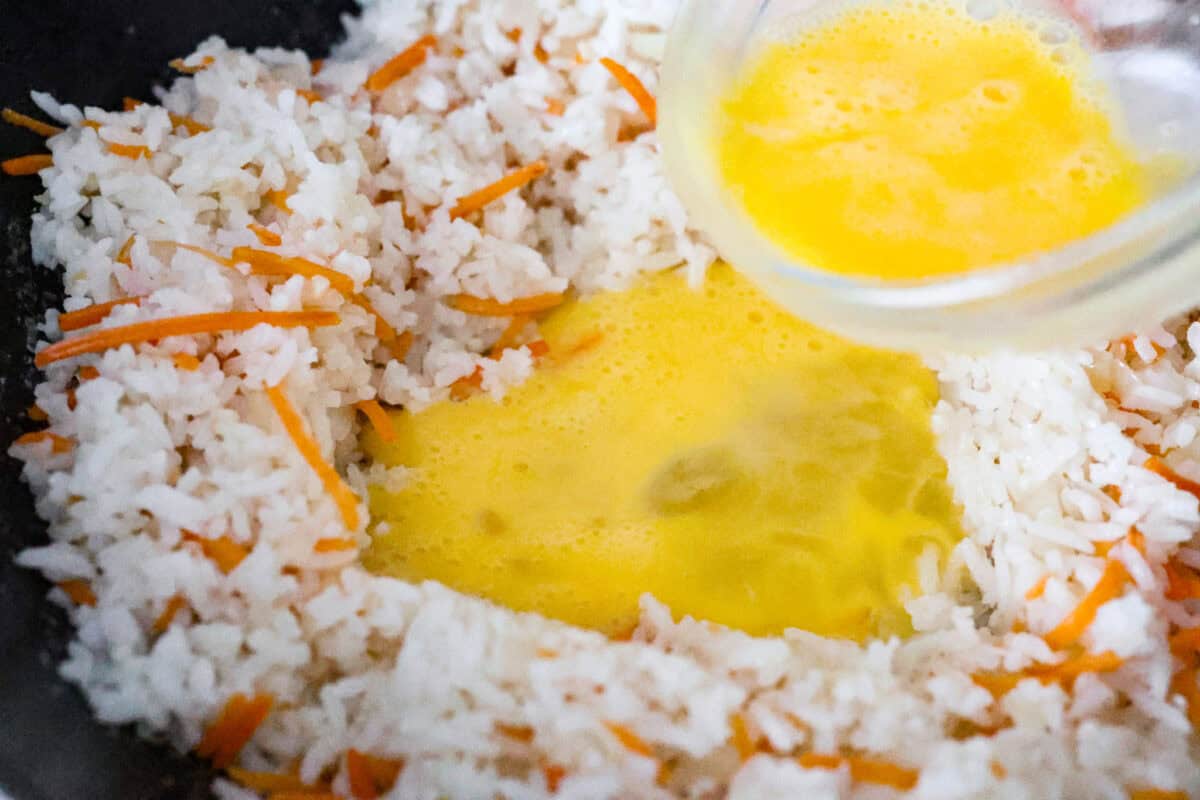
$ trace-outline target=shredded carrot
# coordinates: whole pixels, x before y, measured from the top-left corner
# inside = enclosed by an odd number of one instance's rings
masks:
[[[1179,489],[1200,498],[1200,482],[1193,481],[1180,475],[1159,458],[1152,456],[1144,462],[1143,467],[1148,470],[1157,474],[1174,485]]]
[[[1146,546],[1144,534],[1136,527],[1132,527],[1126,537],[1130,545],[1140,554],[1144,557],[1146,553],[1145,545]]]
[[[536,733],[532,727],[525,725],[513,725],[497,722],[495,726],[496,731],[502,736],[524,744],[528,744],[532,742]]]
[[[251,312],[222,312],[172,317],[97,330],[62,340],[39,351],[34,360],[39,369],[58,361],[89,353],[99,352],[128,344],[136,344],[168,337],[246,331],[263,324],[286,328],[295,327],[318,327],[338,324],[339,318],[336,313],[320,311],[284,312],[255,311]]]
[[[848,766],[851,777],[856,782],[870,783],[889,786],[902,791],[907,791],[916,786],[920,774],[916,771],[887,761],[854,756],[844,756],[810,753],[798,756],[797,760],[802,768],[839,769],[844,765]]]
[[[475,390],[481,387],[483,374],[482,368],[477,366],[475,370],[470,374],[458,379],[451,384],[450,389],[450,395],[453,400],[459,401],[464,400],[471,396]]]
[[[398,361],[404,361],[414,341],[415,337],[411,330],[405,330],[395,338],[395,340],[389,345],[394,359]]]
[[[316,787],[305,784],[298,776],[289,774],[253,771],[231,766],[226,769],[228,777],[246,789],[263,794],[279,792],[298,792],[307,794],[328,789],[327,786]]]
[[[1045,635],[1044,639],[1053,648],[1062,649],[1076,642],[1093,621],[1100,607],[1119,596],[1131,578],[1122,562],[1109,559],[1100,578],[1075,609],[1069,613],[1055,628]]]
[[[367,90],[373,92],[380,92],[407,75],[425,62],[429,50],[437,46],[436,36],[428,35],[422,37],[387,62],[376,71],[371,74],[364,85]]]
[[[142,145],[132,145],[104,141],[110,153],[122,157],[134,159],[147,158],[151,158],[152,152],[149,147]]]
[[[518,314],[512,318],[508,325],[491,347],[488,354],[492,358],[499,358],[504,351],[515,346],[519,337],[531,321],[531,316],[523,314]]]
[[[312,59],[310,63],[310,70],[312,75],[318,74],[322,69],[326,60],[318,58],[319,59]]]
[[[626,749],[641,756],[653,757],[653,749],[648,744],[629,728],[616,722],[604,721],[604,725],[620,743]]]
[[[366,311],[375,318],[375,335],[382,341],[389,344],[393,343],[397,336],[395,329],[388,322],[374,307],[372,303],[362,294],[353,294],[348,299],[353,303]]]
[[[533,358],[541,358],[545,356],[549,353],[549,346],[544,340],[540,339],[527,344],[527,346]]]
[[[198,544],[205,556],[214,562],[222,573],[227,574],[231,572],[248,556],[249,552],[246,547],[227,536],[212,538],[203,537],[184,529],[181,536],[184,540]]]
[[[81,579],[71,579],[59,582],[56,586],[64,592],[75,605],[93,607],[97,605],[97,599],[89,583]]]
[[[173,127],[183,127],[188,131],[189,135],[194,135],[205,132],[210,131],[211,127],[197,121],[189,116],[179,115],[172,112],[167,113]],[[123,98],[123,108],[126,112],[131,111],[142,105],[144,102],[130,97]]]
[[[1030,601],[1040,598],[1043,595],[1050,576],[1049,573],[1041,577],[1025,594],[1025,600]]]
[[[333,289],[347,295],[352,293],[354,288],[353,280],[349,276],[300,257],[289,257],[263,250],[240,246],[233,248],[231,255],[233,261],[251,264],[251,273],[257,275],[289,277],[293,275],[299,275],[310,279],[318,277],[324,277]]]
[[[231,697],[215,720],[210,723],[195,751],[198,757],[210,759],[214,768],[223,769],[229,767],[269,713],[274,701],[271,694],[259,694],[251,698],[239,693]]]
[[[1187,792],[1182,790],[1167,790],[1155,788],[1142,788],[1129,791],[1129,800],[1189,800],[1189,796]]]
[[[1190,568],[1174,560],[1170,560],[1163,565],[1167,578],[1166,598],[1175,601],[1200,598],[1200,575]]]
[[[472,315],[492,317],[507,317],[532,314],[548,310],[560,305],[565,299],[564,293],[548,293],[518,299],[505,303],[489,298],[484,298],[461,294],[452,297],[450,303],[455,309]]]
[[[339,508],[345,525],[352,531],[357,529],[359,521],[358,498],[329,463],[322,458],[318,444],[306,431],[301,416],[292,405],[278,385],[267,389],[267,394],[277,414],[280,418],[285,428],[305,460],[316,473]]]
[[[459,219],[473,212],[481,209],[508,193],[521,188],[545,173],[549,167],[545,161],[539,160],[513,171],[499,180],[477,191],[459,198],[450,212],[450,219]]]
[[[1194,728],[1200,727],[1200,686],[1197,682],[1197,667],[1193,666],[1177,672],[1171,682],[1171,691],[1178,694],[1186,701],[1188,718]]]
[[[323,101],[323,97],[316,91],[311,89],[296,89],[295,92],[298,96],[304,98],[310,105]]]
[[[10,176],[26,176],[33,175],[53,165],[53,157],[48,154],[33,154],[0,161],[0,170]]]
[[[94,130],[99,131],[103,126],[101,122],[95,120],[87,119],[80,123],[81,127],[85,127]]]
[[[323,554],[330,553],[351,551],[357,549],[357,542],[353,539],[337,537],[331,538],[322,538],[317,540],[314,546],[314,552]]]
[[[152,632],[157,633],[161,633],[167,630],[177,613],[186,606],[186,601],[182,595],[176,594],[168,600],[159,616],[156,618],[152,625]]]
[[[541,766],[548,794],[556,794],[561,784],[567,773],[565,768],[560,765],[552,763],[545,763]]]
[[[24,434],[20,436],[12,443],[16,446],[25,446],[34,445],[46,441],[51,442],[51,452],[58,454],[68,453],[75,447],[72,440],[49,431],[38,431]]]
[[[107,317],[115,307],[127,304],[139,305],[143,298],[137,297],[128,297],[91,305],[77,310],[60,314],[58,320],[60,330],[68,332],[95,325]]]
[[[43,422],[48,420],[48,415],[38,404],[34,403],[28,408],[27,415],[32,421]]]
[[[1057,664],[1032,666],[1021,672],[1011,673],[986,672],[973,674],[972,679],[976,684],[986,689],[998,698],[1015,688],[1024,679],[1034,679],[1044,684],[1058,683],[1069,684],[1082,674],[1090,673],[1099,674],[1112,672],[1120,668],[1125,661],[1111,651],[1099,654],[1084,653],[1073,656]]]
[[[198,64],[188,64],[185,60],[180,58],[173,59],[167,63],[173,69],[184,74],[196,74],[214,63],[214,58],[209,55],[204,55]]]
[[[1120,487],[1110,484],[1102,487],[1102,492],[1116,503],[1120,504],[1122,499],[1122,493]]]
[[[136,235],[131,235],[125,242],[120,249],[115,259],[116,262],[132,267],[131,258],[131,252],[136,239]]]
[[[391,442],[395,440],[396,434],[391,418],[376,398],[355,403],[355,408],[362,412],[370,422],[382,441]]]
[[[43,122],[34,118],[6,107],[0,110],[0,117],[3,121],[15,126],[25,128],[41,136],[50,137],[63,132],[63,128]]]
[[[86,365],[79,368],[77,375],[79,381],[84,382],[94,380],[100,376],[100,371],[94,366],[90,365]]]
[[[75,388],[68,389],[66,394],[68,406],[71,411],[75,410],[77,403],[77,397]]]
[[[264,193],[264,199],[281,210],[290,213],[291,211],[288,201],[290,196],[285,190],[279,189],[271,189]]]
[[[745,762],[752,758],[757,752],[757,745],[749,733],[744,717],[739,713],[735,713],[730,717],[731,737],[731,742],[738,754],[741,761]]]
[[[1200,627],[1194,628],[1178,630],[1169,636],[1169,642],[1170,650],[1177,655],[1181,655],[1200,652]]]
[[[351,795],[356,800],[375,800],[382,794],[389,792],[399,776],[404,766],[404,760],[382,758],[351,749],[346,752],[346,766]]]
[[[511,41],[515,43],[519,40],[522,34],[522,28],[516,27],[506,33],[507,38]]]
[[[545,65],[549,60],[550,56],[539,41],[535,43],[533,54],[536,60]]]
[[[250,231],[254,233],[260,243],[265,246],[278,246],[282,244],[282,237],[277,233],[258,223],[251,223],[246,226]]]
[[[196,357],[190,354],[182,353],[173,354],[173,363],[176,368],[187,371],[197,371],[201,365],[201,361]]]
[[[625,91],[631,95],[650,122],[652,126],[656,126],[657,120],[657,104],[653,95],[648,92],[642,82],[622,65],[609,58],[600,58],[600,63],[609,71]]]
[[[549,98],[546,102],[546,112],[554,116],[561,116],[565,113],[566,105],[560,100],[553,98]]]

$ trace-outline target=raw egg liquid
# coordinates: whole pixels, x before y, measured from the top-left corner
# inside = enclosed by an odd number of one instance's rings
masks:
[[[389,445],[368,434],[367,451],[378,461],[412,468],[408,484],[396,493],[372,489],[372,516],[389,524],[364,557],[371,570],[411,580],[430,579],[511,606],[618,635],[637,622],[639,597],[648,591],[675,611],[763,635],[795,626],[823,634],[856,638],[906,631],[901,587],[916,585],[916,559],[928,547],[943,551],[961,537],[959,518],[929,423],[938,392],[934,376],[914,357],[857,346],[793,318],[725,265],[717,265],[700,291],[673,273],[645,278],[629,290],[569,303],[541,325],[550,353],[529,379],[497,403],[485,395],[394,416],[398,437]]]
[[[915,0],[855,7],[785,37],[769,41],[752,57],[719,108],[715,149],[723,181],[764,235],[792,257],[824,271],[887,279],[915,279],[961,272],[1046,251],[1104,228],[1140,204],[1146,196],[1145,178],[1079,39],[1062,21],[1006,10],[981,21],[953,0]]]

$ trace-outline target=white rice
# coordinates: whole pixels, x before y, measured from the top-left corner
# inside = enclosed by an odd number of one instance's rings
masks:
[[[85,692],[102,722],[129,723],[191,750],[232,693],[272,692],[275,708],[240,756],[247,768],[282,771],[297,760],[307,782],[332,773],[334,791],[347,795],[346,749],[406,759],[392,798],[547,798],[545,763],[566,770],[555,797],[888,797],[894,792],[835,771],[799,767],[795,753],[860,752],[920,771],[911,798],[1123,798],[1140,786],[1200,792],[1186,705],[1172,694],[1168,625],[1200,626],[1200,607],[1163,600],[1167,557],[1200,566],[1198,501],[1140,465],[1161,447],[1179,473],[1200,479],[1200,324],[1183,318],[1143,332],[1127,347],[1052,354],[930,358],[943,387],[934,422],[969,534],[943,568],[923,563],[921,593],[908,604],[918,636],[861,647],[796,631],[764,640],[672,615],[648,596],[634,641],[624,643],[458,594],[434,583],[414,585],[364,572],[354,553],[315,555],[316,540],[347,535],[336,506],[279,423],[261,388],[281,382],[329,458],[363,494],[368,481],[402,485],[404,470],[362,465],[353,403],[374,397],[416,410],[446,397],[450,384],[484,364],[484,388],[498,397],[533,368],[527,349],[492,364],[481,357],[505,325],[450,310],[444,299],[459,292],[506,299],[545,292],[618,288],[638,272],[681,265],[698,281],[713,258],[664,180],[654,132],[618,141],[642,116],[596,59],[609,55],[638,74],[652,91],[674,0],[391,0],[347,21],[347,39],[314,79],[306,55],[272,49],[250,54],[209,39],[190,58],[214,63],[130,113],[75,108],[35,94],[41,108],[64,123],[102,122],[56,136],[32,235],[36,261],[64,269],[67,311],[129,295],[148,295],[140,306],[118,306],[103,326],[202,311],[332,308],[342,315],[338,327],[176,338],[51,365],[36,395],[53,431],[76,442],[71,453],[53,455],[49,443],[16,447],[53,541],[18,557],[53,580],[87,579],[99,603],[76,607],[54,588],[78,629],[61,673]],[[1100,610],[1082,644],[1127,659],[1116,673],[1080,676],[1071,690],[1027,680],[997,702],[970,675],[1061,660],[1040,637],[1074,607],[1104,568],[1093,546],[1122,539],[1134,524],[1146,537],[1146,559],[1126,543],[1114,547],[1136,584]],[[390,361],[367,314],[317,281],[271,282],[153,242],[172,239],[222,252],[256,242],[246,223],[265,222],[283,237],[283,249],[345,272],[395,328],[417,334],[405,362]],[[547,176],[489,206],[478,224],[448,218],[455,199],[537,158],[550,164]],[[377,66],[428,32],[441,42],[424,65],[373,102],[359,87]],[[181,531],[240,541],[251,554],[226,576]],[[733,714],[770,750],[741,764],[730,739]],[[605,723],[623,724],[652,746],[654,759],[624,749]],[[151,147],[150,161],[112,156],[100,139]],[[151,625],[177,594],[188,607],[161,635]],[[199,136],[172,129],[166,109],[213,126]],[[292,214],[278,213],[264,197],[272,189],[289,191]],[[128,236],[137,235],[130,268],[114,260]],[[174,353],[201,357],[198,371],[176,369]],[[68,398],[80,365],[100,371]],[[496,724],[531,728],[528,743],[504,734]],[[313,87],[327,99],[310,107],[294,90]],[[1049,573],[1043,596],[1027,602],[1026,592]],[[566,104],[561,118],[545,112],[548,97]],[[53,312],[43,328],[48,340],[59,335]],[[221,797],[248,796],[221,780]]]

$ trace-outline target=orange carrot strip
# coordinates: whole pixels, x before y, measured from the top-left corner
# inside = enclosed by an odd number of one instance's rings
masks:
[[[264,193],[263,197],[269,202],[285,212],[291,211],[288,201],[289,195],[285,190],[277,189],[271,189]]]
[[[249,555],[248,549],[228,536],[222,536],[214,539],[200,536],[190,531],[184,530],[181,535],[184,540],[198,544],[205,556],[214,562],[222,573],[229,574]]]
[[[353,303],[366,311],[375,318],[375,336],[385,343],[390,343],[394,341],[397,335],[395,330],[379,312],[374,307],[371,303],[364,295],[358,294],[353,294],[348,299]]]
[[[1026,601],[1031,601],[1040,598],[1044,593],[1050,575],[1046,574],[1038,581],[1026,592],[1025,597]]]
[[[603,724],[625,749],[642,756],[653,757],[653,749],[648,744],[629,728],[616,722],[604,721]]]
[[[188,131],[189,135],[194,135],[205,132],[210,131],[211,127],[197,121],[191,117],[168,112],[168,116],[173,127],[183,127]],[[143,105],[143,101],[138,100],[130,97],[123,98],[123,109],[127,112]]]
[[[84,382],[94,380],[100,376],[100,371],[94,366],[90,365],[86,365],[79,368],[77,375],[79,381]]]
[[[796,758],[802,768],[837,769],[844,765],[848,766],[851,778],[855,781],[889,786],[906,792],[916,786],[919,778],[919,772],[886,761],[853,756],[844,756],[808,753]]]
[[[246,247],[235,247],[231,254],[233,261],[251,264],[251,274],[289,277],[293,275],[299,275],[310,279],[318,277],[324,277],[333,289],[347,295],[353,293],[354,287],[353,280],[347,275],[300,257],[288,257],[267,251]]]
[[[1183,655],[1189,653],[1200,652],[1200,627],[1196,628],[1182,629],[1171,634],[1168,640],[1171,652],[1177,655]]]
[[[739,713],[735,713],[730,717],[731,737],[731,742],[738,754],[741,761],[745,762],[754,757],[757,751],[757,745],[749,733],[744,717]]]
[[[477,191],[459,198],[450,212],[451,219],[458,219],[483,208],[509,192],[519,189],[545,173],[549,167],[545,161],[539,160],[514,171],[497,181]]]
[[[214,721],[210,723],[195,751],[200,758],[209,758],[216,769],[224,769],[230,766],[245,745],[267,716],[274,702],[273,695],[262,694],[249,698],[240,693],[232,696]]]
[[[97,599],[89,583],[81,579],[71,579],[59,582],[57,586],[64,592],[75,605],[93,607],[97,605]]]
[[[99,131],[103,126],[101,122],[94,120],[86,119],[80,123],[81,127],[85,127],[94,130]]]
[[[310,105],[323,101],[323,97],[317,92],[311,89],[296,89],[295,92],[298,96],[304,98]]]
[[[1165,597],[1170,600],[1200,599],[1200,576],[1193,570],[1171,559],[1163,565],[1166,573],[1168,583],[1165,593]]]
[[[533,54],[536,60],[543,64],[547,63],[550,57],[548,52],[545,50],[540,41],[535,43],[533,51]]]
[[[504,351],[515,346],[518,338],[531,321],[531,316],[522,314],[518,314],[512,318],[508,325],[490,349],[488,355],[492,358],[499,358]]]
[[[282,244],[282,237],[277,233],[258,223],[251,223],[246,226],[252,232],[253,232],[261,244],[265,246],[278,246]]]
[[[328,786],[316,787],[307,785],[298,776],[280,773],[252,771],[231,766],[226,769],[228,777],[243,787],[261,794],[292,791],[303,793],[308,793],[327,790]]]
[[[548,310],[561,304],[565,299],[564,293],[549,293],[516,299],[505,304],[491,298],[484,298],[461,294],[452,297],[450,301],[451,306],[460,311],[477,316],[504,317],[532,314]]]
[[[1121,562],[1109,559],[1100,578],[1075,609],[1069,613],[1055,628],[1045,635],[1044,639],[1053,648],[1062,649],[1077,641],[1094,619],[1099,608],[1106,603],[1118,597],[1130,579],[1128,572]]]
[[[548,793],[552,794],[556,794],[561,784],[567,773],[565,768],[560,765],[552,763],[543,763],[542,770]]]
[[[475,370],[470,374],[458,379],[451,384],[450,389],[450,395],[453,400],[459,401],[464,400],[471,396],[475,390],[481,387],[483,374],[482,368],[477,366]]]
[[[53,157],[48,154],[33,154],[0,161],[0,170],[10,176],[26,176],[33,175],[53,165]]]
[[[359,520],[358,498],[329,463],[322,458],[319,447],[316,442],[306,431],[301,417],[284,394],[279,385],[266,389],[269,398],[285,428],[305,460],[317,474],[339,508],[345,525],[352,531],[357,529]]]
[[[1194,728],[1200,727],[1200,686],[1197,682],[1197,667],[1193,666],[1182,670],[1173,677],[1171,684],[1171,691],[1183,697],[1186,703],[1189,720]]]
[[[127,304],[139,305],[142,299],[141,297],[127,297],[106,302],[93,304],[77,310],[60,314],[58,319],[60,330],[64,332],[68,332],[95,325],[107,317],[115,307]]]
[[[69,452],[75,447],[72,440],[49,431],[38,431],[24,434],[20,436],[12,443],[16,446],[25,446],[37,444],[44,441],[51,441],[51,451],[56,454],[61,454]]]
[[[48,420],[48,414],[38,405],[35,403],[28,408],[27,415],[32,421],[43,422]]]
[[[376,398],[355,403],[355,408],[363,413],[370,422],[382,441],[391,442],[395,440],[396,434],[391,418]]]
[[[1189,800],[1188,792],[1181,790],[1166,790],[1152,787],[1129,790],[1129,800]]]
[[[178,353],[173,356],[172,360],[176,368],[187,371],[196,371],[201,365],[201,361],[196,357],[192,355],[184,353]]]
[[[554,116],[561,116],[565,113],[566,107],[562,101],[554,98],[549,98],[546,102],[546,112]]]
[[[1159,458],[1152,456],[1144,462],[1143,467],[1148,470],[1157,474],[1174,485],[1179,489],[1200,498],[1200,483],[1186,478],[1177,473]]]
[[[528,744],[532,742],[535,736],[535,732],[532,727],[525,725],[510,725],[505,723],[497,722],[494,726],[497,733],[507,738],[524,744]]]
[[[132,266],[131,261],[131,252],[136,239],[136,235],[131,235],[125,242],[120,249],[115,259],[116,263],[121,263],[127,266]]]
[[[379,790],[375,783],[365,756],[355,749],[350,749],[346,755],[346,762],[347,774],[351,795],[356,800],[376,800],[379,796]]]
[[[0,110],[0,117],[3,121],[15,126],[25,128],[41,136],[50,137],[63,132],[63,128],[44,122],[6,107]]]
[[[369,77],[364,85],[367,90],[373,92],[381,92],[389,86],[407,75],[424,63],[430,49],[436,47],[437,43],[436,37],[431,35],[425,35],[395,56],[373,73]]]
[[[1101,674],[1115,671],[1123,665],[1124,661],[1114,653],[1106,652],[1094,655],[1085,653],[1071,657],[1058,664],[1050,665],[1037,665],[1020,672],[1010,673],[987,672],[972,674],[972,680],[978,685],[988,690],[997,699],[1013,689],[1024,679],[1033,678],[1044,684],[1059,683],[1069,684],[1082,674],[1088,673]]]
[[[165,605],[163,610],[153,623],[151,629],[153,633],[161,633],[167,630],[177,613],[186,606],[186,601],[183,596],[177,594],[170,598]]]
[[[62,340],[39,351],[34,360],[39,369],[58,361],[89,353],[99,352],[128,344],[136,344],[168,337],[246,331],[262,324],[285,328],[296,327],[318,327],[338,324],[339,318],[337,313],[318,311],[282,312],[255,311],[251,312],[222,312],[173,317],[98,330]]]
[[[205,55],[198,64],[191,65],[186,63],[184,59],[178,58],[170,60],[168,64],[171,68],[181,73],[190,75],[198,73],[209,66],[214,63],[214,58],[209,55]]]
[[[415,337],[411,330],[406,330],[397,336],[395,340],[390,346],[391,351],[394,359],[398,361],[403,361],[406,357],[414,341]]]
[[[322,69],[326,60],[318,58],[310,60],[310,70],[312,75],[318,74]]]
[[[142,145],[131,145],[104,141],[110,153],[119,156],[133,159],[150,158],[152,153],[149,147]]]
[[[600,59],[600,63],[609,71],[625,91],[631,95],[650,122],[652,126],[656,126],[657,120],[657,103],[653,95],[649,93],[642,82],[622,65],[609,58],[605,57]]]
[[[352,539],[335,537],[318,539],[314,546],[314,552],[323,554],[327,553],[344,552],[357,549],[357,542]]]
[[[544,340],[540,339],[532,342],[527,345],[533,358],[541,358],[545,356],[549,353],[549,346]]]

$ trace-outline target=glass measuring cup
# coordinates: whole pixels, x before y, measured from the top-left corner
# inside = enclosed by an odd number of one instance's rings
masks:
[[[1126,334],[1140,324],[1156,321],[1200,303],[1200,2],[1160,0],[1095,0],[1053,1],[970,0],[968,11],[985,17],[1006,6],[1047,14],[1079,32],[1091,51],[1094,67],[1118,104],[1138,156],[1149,163],[1171,163],[1171,173],[1149,201],[1108,228],[1054,250],[955,275],[911,281],[890,281],[826,272],[796,261],[766,238],[722,184],[714,140],[720,100],[764,39],[784,35],[816,15],[857,4],[835,0],[684,0],[670,37],[660,84],[660,133],[668,175],[698,226],[707,233],[724,256],[762,286],[777,301],[799,315],[854,338],[892,348],[976,350],[1005,345],[1031,347],[1084,344]]]

